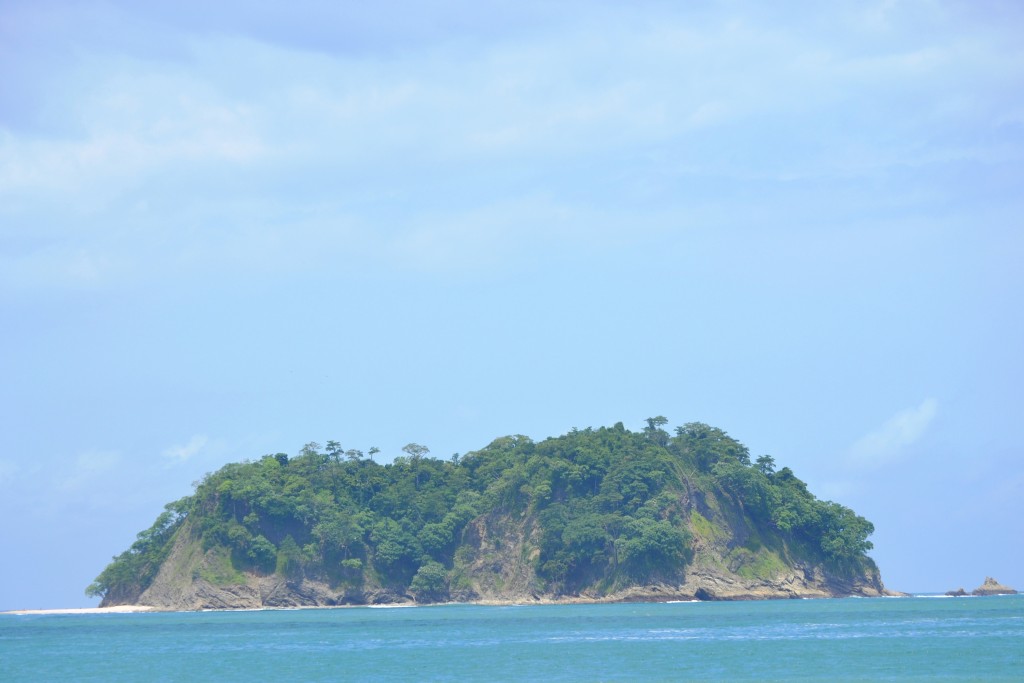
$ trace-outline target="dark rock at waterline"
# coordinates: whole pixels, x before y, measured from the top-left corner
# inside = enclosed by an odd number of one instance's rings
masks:
[[[962,586],[960,588],[946,592],[945,595],[951,597],[964,597],[969,595]]]
[[[720,599],[711,591],[704,587],[702,587],[697,589],[695,593],[695,599],[703,601],[715,601]]]

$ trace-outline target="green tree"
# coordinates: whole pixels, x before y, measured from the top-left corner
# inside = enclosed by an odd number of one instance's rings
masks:
[[[414,462],[419,460],[426,456],[430,452],[428,447],[413,443],[409,443],[402,448],[402,450],[409,455]]]
[[[303,556],[300,547],[291,535],[287,535],[282,541],[278,549],[276,560],[276,573],[291,578],[299,576],[302,571],[302,564]]]
[[[318,542],[322,555],[326,558],[342,557],[347,559],[351,556],[353,549],[360,545],[363,530],[353,516],[343,514],[331,508],[322,515],[320,520],[311,529],[312,535]]]
[[[736,461],[745,465],[750,465],[749,452],[744,445],[733,439],[725,431],[702,423],[696,422],[687,424],[676,429],[677,436],[675,442],[676,448],[693,459],[698,467],[705,471],[710,471],[714,464],[721,461]]]
[[[445,522],[437,523],[429,523],[424,525],[417,536],[424,551],[433,557],[439,559],[443,558],[446,554],[453,541],[452,529],[445,519]]]
[[[415,537],[403,529],[399,523],[392,519],[385,519],[379,521],[372,531],[373,555],[374,565],[391,581],[403,584],[407,582],[417,567],[417,559],[422,556],[422,548]]]
[[[326,444],[326,451],[331,460],[338,461],[343,452],[343,448],[339,442],[334,440],[329,440]]]
[[[643,430],[651,440],[663,446],[667,444],[669,437],[668,433],[661,428],[668,423],[668,419],[661,415],[654,417],[646,418],[647,426]]]
[[[417,602],[436,602],[446,599],[448,595],[448,587],[447,572],[442,564],[430,560],[419,568],[411,581],[410,588]]]
[[[252,540],[246,552],[247,558],[254,568],[264,573],[269,573],[275,571],[278,555],[278,550],[268,539],[261,535],[258,535]]]
[[[690,536],[686,531],[674,526],[669,521],[639,518],[627,522],[625,539],[621,543],[619,554],[620,560],[632,576],[642,579],[648,579],[660,574],[669,575],[676,574],[689,557]]]

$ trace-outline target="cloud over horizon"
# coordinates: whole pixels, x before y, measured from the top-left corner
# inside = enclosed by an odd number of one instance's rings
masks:
[[[872,468],[884,466],[899,459],[904,456],[907,448],[922,438],[937,414],[938,402],[933,398],[927,398],[919,406],[903,410],[897,413],[876,430],[865,435],[850,447],[847,460],[853,466]]]
[[[191,459],[202,451],[209,441],[208,437],[204,435],[193,435],[189,441],[183,445],[175,445],[163,450],[162,455],[166,458],[179,461],[185,461]]]

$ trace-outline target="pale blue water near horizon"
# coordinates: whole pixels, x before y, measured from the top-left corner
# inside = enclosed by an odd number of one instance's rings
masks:
[[[1024,595],[966,599],[904,598],[522,606],[449,605],[400,609],[361,608],[263,611],[76,615],[0,615],[0,681],[230,681],[257,680],[320,681],[663,681],[1024,681]]]

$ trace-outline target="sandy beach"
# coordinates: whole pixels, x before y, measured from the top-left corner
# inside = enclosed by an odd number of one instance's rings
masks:
[[[4,612],[0,612],[0,614],[27,615],[99,614],[116,613],[130,613],[154,611],[154,607],[135,605],[125,605],[123,606],[84,608],[50,609],[36,609],[12,610]]]

